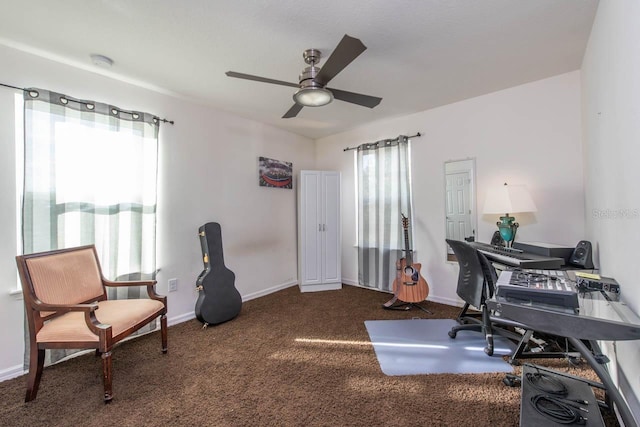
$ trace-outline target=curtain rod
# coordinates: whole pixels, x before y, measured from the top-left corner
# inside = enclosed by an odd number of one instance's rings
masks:
[[[27,89],[18,87],[15,86],[2,83],[0,83],[0,86],[4,86],[5,87],[14,89],[22,91],[24,91]],[[163,118],[158,118],[158,120],[164,123],[168,123],[172,125],[174,125],[174,121]]]
[[[419,137],[420,137],[423,135],[419,132],[418,132],[414,135],[406,137],[410,139],[412,138]],[[348,147],[344,149],[342,150],[344,151],[356,150],[359,148],[357,147]],[[399,138],[395,138],[396,141]]]

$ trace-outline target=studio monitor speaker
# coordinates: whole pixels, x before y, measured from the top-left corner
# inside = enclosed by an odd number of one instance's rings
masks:
[[[569,259],[569,263],[575,266],[581,267],[587,269],[593,269],[594,267],[592,259],[592,244],[588,241],[580,241],[575,248],[572,253]]]

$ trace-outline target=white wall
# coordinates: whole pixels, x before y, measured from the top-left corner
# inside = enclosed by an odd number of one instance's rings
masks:
[[[621,297],[636,313],[640,313],[640,297],[638,281],[640,277],[640,263],[638,259],[640,243],[640,169],[637,162],[640,157],[640,43],[640,1],[609,1],[600,3],[583,62],[582,107],[584,126],[584,154],[586,205],[586,234],[595,246],[596,262],[604,276],[615,277],[621,287]],[[640,393],[640,345],[636,342],[618,342],[616,353],[611,343],[605,346],[612,361],[611,371],[617,376],[623,392],[627,397],[637,419],[640,419],[640,406],[636,398]]]
[[[538,213],[514,215],[521,225],[516,238],[520,241],[538,241],[573,246],[584,237],[584,207],[581,144],[580,91],[580,73],[577,71],[396,119],[378,122],[354,130],[318,140],[316,151],[318,168],[340,170],[343,178],[343,278],[346,283],[357,283],[357,255],[355,247],[355,204],[353,151],[343,152],[343,148],[402,134],[412,135],[419,131],[423,136],[412,140],[412,174],[414,205],[414,248],[417,252],[417,260],[423,264],[422,271],[430,287],[429,300],[455,304],[459,302],[455,292],[458,270],[457,264],[446,262],[444,183],[444,161],[475,157],[476,167],[478,211],[482,208],[487,187],[507,183],[527,185],[538,208]],[[478,241],[488,242],[496,227],[497,216],[478,215]]]
[[[263,156],[293,162],[294,172],[314,168],[314,142],[307,138],[180,99],[135,86],[8,48],[0,45],[0,82],[20,87],[36,86],[64,93],[74,97],[111,103],[122,108],[146,111],[175,121],[175,125],[163,124],[160,129],[158,218],[158,291],[168,295],[169,322],[173,323],[193,317],[196,278],[203,268],[197,230],[200,225],[210,221],[220,222],[222,229],[225,263],[236,275],[235,285],[246,300],[297,283],[295,190],[258,187],[258,157]],[[14,258],[16,254],[16,180],[14,132],[14,91],[0,86],[0,237],[0,324],[4,325],[0,330],[0,380],[20,374],[23,360],[23,302],[8,292],[17,288],[16,268]],[[168,278],[178,278],[180,288],[174,293],[167,293]]]
[[[15,110],[14,106],[15,92],[0,87],[0,322],[3,326],[0,330],[0,379],[5,375],[15,376],[22,372],[17,366],[22,360],[24,348],[23,329],[24,316],[23,301],[14,296],[8,293],[17,288],[17,272],[15,260],[17,245],[16,214],[17,210],[16,193],[16,170],[15,127],[14,122]]]

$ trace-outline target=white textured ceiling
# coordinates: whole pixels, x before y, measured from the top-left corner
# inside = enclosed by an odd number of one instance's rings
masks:
[[[77,66],[93,68],[88,54],[99,53],[115,60],[109,75],[181,96],[194,98],[198,102],[314,138],[330,135],[369,122],[412,113],[566,72],[579,69],[597,7],[598,0],[208,0],[0,0],[0,43]],[[382,103],[373,109],[337,101],[323,107],[305,108],[295,119],[280,118],[292,105],[293,88],[226,77],[228,70],[296,83],[304,66],[302,52],[310,47],[320,49],[326,59],[345,33],[360,39],[369,48],[332,80],[329,87],[382,97]]]

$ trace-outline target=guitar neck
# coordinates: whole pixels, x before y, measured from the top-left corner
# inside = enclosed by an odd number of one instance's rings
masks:
[[[412,264],[412,253],[409,246],[409,237],[408,228],[405,228],[404,231],[405,251],[406,266],[411,266]]]

